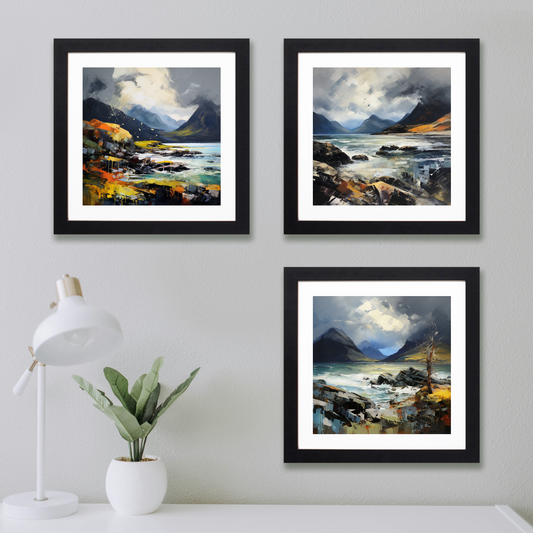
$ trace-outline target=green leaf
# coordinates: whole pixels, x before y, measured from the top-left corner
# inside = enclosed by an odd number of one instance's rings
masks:
[[[143,380],[141,393],[137,401],[135,416],[136,416],[138,420],[142,417],[146,403],[150,395],[157,386],[159,377],[159,371],[163,363],[163,357],[159,357],[154,362],[150,371]]]
[[[130,395],[128,391],[128,380],[118,371],[107,366],[104,370],[104,374],[112,389],[115,395],[126,409],[131,413],[135,415],[136,406],[136,402]]]
[[[158,407],[155,413],[155,417],[150,421],[154,426],[157,421],[166,411],[187,389],[193,380],[200,369],[200,367],[193,371],[187,379],[176,388],[162,404]]]
[[[126,431],[120,426],[116,424],[116,419],[114,415],[110,412],[109,412],[103,407],[98,404],[93,404],[94,406],[95,407],[103,413],[114,422],[122,438],[130,442],[132,442],[132,437],[130,433]]]
[[[113,405],[113,402],[106,396],[105,392],[99,389],[97,389],[98,392],[103,395],[105,399],[109,402],[110,405]]]
[[[117,428],[122,438],[130,442],[137,440],[143,436],[144,431],[139,424],[136,418],[125,408],[121,406],[113,406],[103,407],[97,404],[94,404],[96,408],[103,412],[109,418],[114,421]]]
[[[146,422],[141,425],[143,432],[141,439],[142,438],[146,438],[155,427],[156,423],[152,424]]]
[[[141,394],[143,381],[146,376],[146,374],[142,374],[144,375],[140,376],[133,386],[130,395],[134,400],[136,402],[138,401],[140,394]]]
[[[156,387],[150,395],[146,403],[141,421],[141,424],[149,421],[156,409],[161,387],[159,382]]]
[[[97,389],[89,382],[77,375],[72,375],[73,379],[78,383],[80,387],[90,395],[100,406],[105,407],[112,405],[111,401],[103,394]]]

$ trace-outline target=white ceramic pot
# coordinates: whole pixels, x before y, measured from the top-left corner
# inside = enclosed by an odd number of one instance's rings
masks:
[[[110,503],[117,512],[130,515],[137,515],[153,513],[159,508],[164,498],[167,488],[167,475],[165,465],[159,457],[145,455],[144,457],[155,459],[154,461],[136,462],[122,461],[116,458],[111,461],[106,476],[106,492]]]

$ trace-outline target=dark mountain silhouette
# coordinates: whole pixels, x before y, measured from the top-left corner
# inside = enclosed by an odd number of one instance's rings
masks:
[[[426,97],[419,102],[411,113],[400,121],[397,123],[407,126],[413,125],[428,124],[432,123],[451,112],[451,106],[449,98],[445,95],[439,93]]]
[[[405,114],[400,120],[395,123],[397,124],[401,124],[403,120],[404,120],[412,113],[410,112],[409,112]]]
[[[409,129],[410,132],[417,133],[446,132],[451,130],[451,113],[448,113],[436,121],[429,124],[424,124],[412,126]]]
[[[148,126],[142,122],[125,114],[120,110],[93,98],[89,98],[83,101],[83,120],[88,121],[95,119],[109,123],[117,124],[130,133],[135,141],[152,140],[158,140],[163,141],[168,140],[155,129]]]
[[[366,340],[358,344],[359,350],[372,359],[381,360],[385,359],[387,356],[382,353],[369,342]]]
[[[357,128],[351,131],[354,133],[369,134],[380,132],[384,129],[395,124],[395,122],[391,120],[386,119],[382,119],[376,115],[373,114],[368,118]]]
[[[320,134],[343,133],[351,133],[349,130],[336,121],[330,121],[324,116],[320,114],[313,112],[313,134]]]
[[[337,121],[331,121],[331,124],[337,129],[339,133],[350,133],[352,132],[343,126]]]
[[[449,348],[451,341],[451,323],[449,314],[438,307],[431,313],[431,314],[425,327],[424,327],[419,330],[407,340],[402,348],[397,352],[384,359],[385,362],[393,362],[399,360],[404,355],[418,351],[419,346],[423,343],[427,336],[429,323],[434,322],[437,328],[437,338],[440,344]]]
[[[382,360],[385,362],[393,362],[397,360],[404,355],[418,348],[420,343],[416,341],[407,340],[404,345],[400,350],[394,354],[392,354],[384,359]]]
[[[414,343],[414,347],[409,349],[409,345],[407,343],[401,350],[402,353],[398,352],[390,356],[382,362],[395,362],[414,361],[423,362],[425,359],[425,350],[423,345],[419,343]],[[450,345],[442,342],[436,342],[436,356],[438,361],[443,362],[449,362],[451,359],[451,350]]]
[[[330,328],[313,343],[313,363],[357,362],[366,361],[370,362],[375,360],[369,357],[362,352],[348,336],[345,332],[336,328]]]
[[[381,134],[394,134],[405,133],[409,132],[409,129],[405,126],[401,124],[394,124],[394,125],[384,129],[382,132],[379,132],[372,135]]]
[[[175,142],[208,142],[215,143],[220,142],[220,107],[207,100],[203,99],[189,120],[174,131],[164,134]]]

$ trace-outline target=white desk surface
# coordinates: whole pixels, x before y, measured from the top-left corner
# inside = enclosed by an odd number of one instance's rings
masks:
[[[37,521],[9,519],[3,516],[0,525],[0,533],[38,532],[101,533],[239,533],[326,533],[330,531],[342,531],[364,533],[533,533],[533,528],[507,506],[349,506],[311,505],[307,506],[279,505],[164,505],[152,515],[130,516],[117,514],[109,504],[81,504],[78,512],[71,516],[58,519]]]

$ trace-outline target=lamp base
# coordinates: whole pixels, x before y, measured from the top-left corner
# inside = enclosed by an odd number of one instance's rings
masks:
[[[78,497],[71,493],[55,491],[46,491],[45,494],[48,500],[42,501],[35,501],[36,495],[36,491],[31,492],[21,493],[6,497],[3,501],[3,512],[4,516],[15,519],[34,520],[51,519],[65,517],[76,513],[78,509]]]

